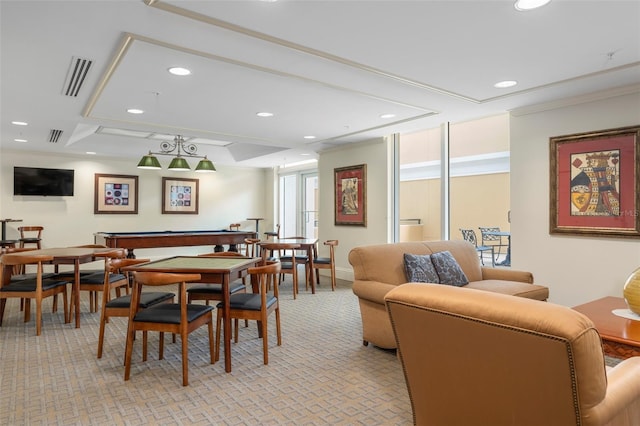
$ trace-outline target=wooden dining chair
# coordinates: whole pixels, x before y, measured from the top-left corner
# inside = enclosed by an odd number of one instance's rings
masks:
[[[215,363],[212,306],[197,304],[187,304],[186,283],[201,280],[201,274],[185,274],[150,272],[134,272],[134,284],[131,302],[125,354],[125,367],[124,380],[129,381],[134,340],[136,331],[155,331],[160,332],[159,350],[159,359],[163,359],[164,347],[164,333],[174,333],[180,335],[182,354],[182,365],[183,387],[188,385],[188,335],[203,325],[207,325],[208,329],[210,360],[211,364]],[[178,283],[178,303],[159,303],[144,309],[140,307],[143,286],[164,286]],[[143,332],[143,361],[146,360],[147,350],[147,337]]]
[[[258,244],[261,240],[257,238],[245,238],[244,243],[245,241],[245,256],[250,257],[259,257],[261,256]]]
[[[24,248],[26,244],[33,244],[37,249],[41,248],[42,233],[45,228],[42,226],[22,226],[17,228],[20,234],[19,243],[20,248]]]
[[[43,278],[43,263],[49,262],[53,260],[53,256],[47,255],[30,255],[10,254],[3,255],[0,259],[0,263],[2,266],[2,278],[0,281],[0,325],[1,327],[7,300],[9,298],[18,298],[27,300],[24,305],[25,313],[25,322],[30,321],[30,300],[35,298],[36,306],[36,335],[40,336],[42,325],[42,300],[48,297],[54,297],[54,301],[57,294],[62,294],[64,303],[64,322],[68,323],[70,319],[67,295],[67,281],[50,278]],[[35,277],[11,282],[9,278],[13,269],[25,265],[36,265],[36,270]]]
[[[106,325],[112,317],[128,317],[130,313],[131,295],[129,294],[114,298],[111,298],[111,292],[109,288],[109,281],[108,274],[123,274],[128,281],[129,277],[129,272],[121,270],[126,267],[139,264],[149,262],[150,259],[107,258],[105,266],[105,277],[103,281],[103,293],[97,354],[97,358],[102,358],[105,329]],[[175,299],[175,294],[171,292],[142,292],[139,301],[140,309],[144,309],[159,303],[174,303]]]
[[[75,276],[75,272],[73,269],[65,271],[59,271],[59,265],[56,264],[55,267],[54,272],[57,278],[63,279],[72,282]],[[97,273],[103,273],[104,267],[97,269],[80,269],[79,274],[83,276],[89,275]],[[104,245],[98,244],[84,244],[86,245],[71,246],[78,248],[101,248],[108,249],[108,247]]]
[[[300,248],[300,244],[279,242],[264,242],[260,244],[262,257],[262,263],[266,264],[268,260],[273,260],[270,256],[274,253],[280,252],[282,250],[294,250]],[[298,289],[298,279],[296,257],[292,256],[288,262],[281,262],[280,273],[278,279],[278,285],[280,285],[282,276],[284,274],[292,274],[292,286],[294,299],[297,299]]]
[[[222,283],[204,283],[187,287],[188,303],[198,300],[204,300],[206,305],[209,305],[209,301],[219,301],[223,299],[222,288]],[[229,283],[229,291],[231,295],[239,292],[243,293],[246,292],[246,285],[244,280],[242,281],[235,280]],[[199,256],[212,257],[244,257],[243,254],[235,252],[213,252],[211,253],[200,254]]]
[[[264,232],[264,234],[268,240],[269,239],[274,240],[279,238],[280,236],[280,229],[281,227],[279,223],[278,225],[277,223],[276,228],[274,231],[270,231]]]
[[[307,252],[302,250],[298,251],[295,249],[283,249],[280,253],[279,258],[280,262],[286,264],[291,263],[291,257],[295,255],[296,265],[298,268],[301,264],[305,266],[305,288],[308,289],[310,272],[309,267],[309,256]],[[300,236],[294,236],[292,237],[286,237],[282,239],[287,240],[292,240],[296,239],[303,240],[307,238]]]
[[[279,294],[277,282],[280,272],[281,264],[277,261],[270,261],[265,265],[249,268],[248,273],[256,287],[256,293],[235,294],[230,296],[230,318],[236,321],[240,319],[259,321],[259,336],[262,340],[263,346],[263,364],[268,365],[268,317],[271,313],[275,313],[277,343],[278,347],[282,345],[279,304]],[[220,348],[220,338],[221,322],[224,317],[224,305],[221,301],[217,306],[216,333],[215,360],[219,360]],[[236,326],[234,336],[234,342],[238,343],[238,329]],[[273,292],[268,291],[269,287],[273,287]]]
[[[334,248],[338,246],[339,240],[326,240],[323,244],[329,247],[329,257],[314,257],[314,267],[316,270],[316,279],[318,284],[320,283],[319,276],[319,269],[329,269],[331,276],[331,285],[332,291],[335,291],[336,286],[335,265],[335,252]]]
[[[94,256],[104,259],[104,268],[98,272],[85,275],[81,273],[79,287],[80,291],[85,291],[89,292],[90,312],[97,312],[98,304],[98,294],[102,292],[105,288],[105,278],[107,281],[109,291],[116,289],[116,296],[121,297],[121,290],[124,289],[126,294],[129,294],[129,280],[124,274],[118,273],[114,273],[106,274],[107,264],[111,259],[121,258],[125,258],[126,254],[126,249],[116,249],[97,253]]]

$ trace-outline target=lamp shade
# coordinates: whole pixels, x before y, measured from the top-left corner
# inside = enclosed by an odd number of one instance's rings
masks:
[[[187,161],[183,158],[179,156],[173,159],[168,167],[169,170],[180,171],[189,171],[190,167]]]
[[[210,159],[209,161],[205,155],[205,158],[200,161],[196,167],[195,171],[198,172],[202,173],[209,172],[216,172],[216,169],[214,165]]]
[[[161,166],[157,158],[150,153],[149,154],[142,157],[137,166],[138,168],[145,169],[161,169]]]

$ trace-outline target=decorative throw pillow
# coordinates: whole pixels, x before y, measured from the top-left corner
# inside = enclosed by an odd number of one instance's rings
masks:
[[[404,261],[405,275],[408,282],[439,283],[440,282],[439,277],[430,258],[430,255],[416,255],[405,253],[404,256]]]
[[[457,286],[464,286],[470,282],[455,259],[449,251],[444,251],[431,254],[431,260],[439,278],[439,283],[446,284]]]

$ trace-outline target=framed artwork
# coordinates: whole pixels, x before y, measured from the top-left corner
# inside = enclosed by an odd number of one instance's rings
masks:
[[[366,226],[366,164],[361,165],[339,168],[334,169],[335,203],[335,225],[360,226]]]
[[[94,205],[94,214],[138,214],[138,176],[125,175],[95,174]]]
[[[162,214],[198,214],[199,179],[174,178],[162,177]]]
[[[550,233],[615,237],[640,237],[640,151],[639,146],[640,126],[628,127],[585,133],[554,137],[550,137]]]

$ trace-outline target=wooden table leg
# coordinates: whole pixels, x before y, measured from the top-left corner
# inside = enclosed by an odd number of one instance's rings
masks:
[[[80,264],[79,259],[75,259],[74,264],[74,280],[72,288],[72,292],[74,295],[74,300],[73,302],[75,306],[75,327],[80,329],[80,286],[79,288],[80,280]]]
[[[231,328],[229,284],[230,278],[229,274],[224,274],[222,282],[223,303],[224,315],[224,347],[225,369],[226,373],[231,372]]]

